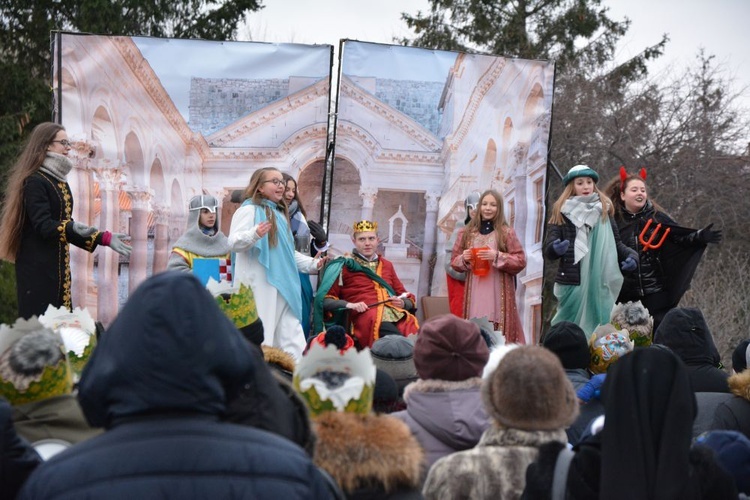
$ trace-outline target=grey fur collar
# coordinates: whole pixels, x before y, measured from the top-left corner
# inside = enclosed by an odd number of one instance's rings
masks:
[[[51,175],[61,182],[67,182],[66,177],[73,167],[73,163],[67,156],[60,154],[51,152],[47,152],[46,157],[43,162],[40,170]]]

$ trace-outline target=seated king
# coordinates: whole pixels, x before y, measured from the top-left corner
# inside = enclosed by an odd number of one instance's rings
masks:
[[[354,224],[352,240],[355,247],[351,254],[336,259],[329,263],[319,286],[318,296],[323,296],[322,307],[328,317],[338,311],[348,311],[350,322],[350,332],[358,343],[358,348],[370,347],[380,337],[393,334],[405,336],[416,334],[419,328],[418,321],[412,313],[415,309],[415,295],[406,291],[396,272],[392,263],[377,253],[378,239],[376,222],[363,220]]]

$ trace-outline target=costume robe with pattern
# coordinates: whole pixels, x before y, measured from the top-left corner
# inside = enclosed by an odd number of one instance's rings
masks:
[[[73,199],[69,184],[41,171],[37,171],[26,179],[23,189],[24,219],[19,250],[16,256],[15,270],[16,276],[19,316],[27,319],[33,315],[42,315],[50,304],[51,306],[72,308],[71,289],[70,256],[69,243],[91,252],[101,243],[102,233],[98,231],[87,237],[81,236],[73,231]]]
[[[487,276],[476,276],[471,271],[471,262],[464,261],[462,243],[464,229],[460,230],[453,248],[452,264],[454,269],[466,272],[466,285],[463,317],[467,319],[487,317],[490,322],[497,324],[505,337],[507,343],[525,344],[525,338],[516,302],[514,277],[526,267],[526,255],[513,229],[504,225],[507,250],[499,253],[497,259],[492,262],[491,271]],[[477,234],[473,239],[471,247],[488,247],[493,250],[497,250],[496,233],[494,231],[485,235]]]
[[[363,273],[351,271],[345,266],[341,274],[328,291],[325,297],[337,300],[344,300],[351,303],[362,302],[373,304],[387,299],[390,295],[386,289]],[[379,338],[379,331],[386,304],[379,304],[362,313],[350,311],[350,317],[355,336],[358,340],[361,347],[371,347],[374,341]],[[416,304],[416,297],[407,291],[397,275],[393,264],[378,254],[378,264],[375,272],[392,287],[397,296],[407,292],[407,298]],[[419,326],[415,316],[403,309],[392,307],[405,315],[393,325],[405,336],[417,333]]]

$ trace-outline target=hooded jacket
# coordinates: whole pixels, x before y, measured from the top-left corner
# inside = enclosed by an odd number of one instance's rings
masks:
[[[329,493],[322,477],[301,448],[282,438],[257,429],[221,422],[227,402],[258,368],[247,343],[196,278],[187,273],[165,272],[150,278],[137,289],[100,341],[84,371],[79,386],[79,400],[83,411],[90,424],[107,428],[105,433],[60,453],[41,466],[25,485],[20,498],[103,498],[114,499],[181,498],[329,498]]]
[[[405,388],[404,397],[407,407],[404,411],[390,414],[405,422],[424,450],[427,470],[440,458],[455,452],[473,448],[479,441],[483,433],[490,425],[489,419],[482,402],[481,391],[481,378],[475,377],[463,381],[455,382],[440,380],[418,380]]]
[[[693,392],[730,392],[727,382],[728,374],[719,369],[720,356],[701,310],[694,308],[677,308],[669,311],[664,318],[654,335],[654,343],[664,345],[670,348],[687,366]]]
[[[0,498],[14,498],[26,479],[42,461],[29,443],[24,440],[16,433],[11,416],[12,408],[5,399],[0,398]]]
[[[718,429],[735,430],[742,433],[750,439],[750,368],[729,377],[728,382],[731,392],[734,396],[720,404],[715,410],[711,429]]]

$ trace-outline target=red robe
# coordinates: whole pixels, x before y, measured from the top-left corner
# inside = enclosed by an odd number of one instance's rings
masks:
[[[385,288],[361,272],[354,272],[344,267],[339,277],[326,294],[326,298],[337,300],[344,300],[351,303],[362,302],[373,304],[387,299],[390,295]],[[358,340],[361,347],[371,347],[374,341],[378,339],[380,326],[386,305],[382,304],[370,308],[364,313],[349,311],[352,328],[352,332]],[[415,296],[407,292],[397,275],[392,263],[379,255],[376,273],[391,286],[397,295],[407,293],[406,297],[416,304]],[[405,336],[418,333],[419,326],[416,317],[403,309],[388,306],[405,314],[395,325],[400,332]]]

